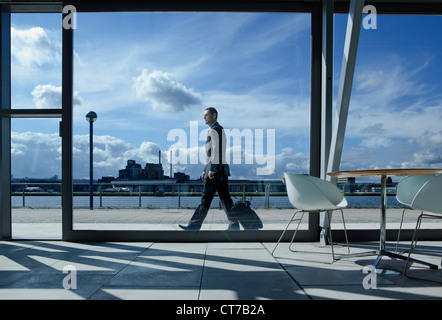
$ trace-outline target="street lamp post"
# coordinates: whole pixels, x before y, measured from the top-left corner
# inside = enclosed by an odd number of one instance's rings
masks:
[[[86,114],[86,119],[90,124],[90,182],[89,186],[90,202],[90,210],[93,210],[93,124],[96,120],[97,118],[97,114],[93,111],[91,111]]]

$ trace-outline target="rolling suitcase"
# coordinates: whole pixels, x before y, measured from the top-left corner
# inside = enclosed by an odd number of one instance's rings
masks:
[[[232,207],[232,212],[237,216],[238,220],[245,230],[257,230],[263,228],[263,224],[261,220],[254,210],[250,206],[250,201],[237,201]]]

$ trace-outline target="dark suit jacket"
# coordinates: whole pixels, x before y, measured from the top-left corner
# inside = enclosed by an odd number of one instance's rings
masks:
[[[210,170],[216,174],[227,176],[230,176],[230,172],[229,167],[226,160],[226,136],[222,126],[216,121],[211,127],[208,132],[205,146],[206,150],[206,166],[204,172],[205,179],[207,179],[207,176]]]

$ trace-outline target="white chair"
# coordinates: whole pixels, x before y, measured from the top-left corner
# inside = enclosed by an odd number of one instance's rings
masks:
[[[418,175],[416,176],[410,176],[401,180],[397,185],[396,196],[397,200],[402,204],[406,206],[403,210],[400,225],[398,232],[396,247],[396,252],[398,252],[398,249],[404,216],[406,210],[413,210],[412,205],[413,200],[417,193],[422,187],[426,182],[435,177],[435,175]]]
[[[414,197],[410,206],[414,209],[422,211],[418,218],[414,232],[404,272],[406,275],[412,250],[414,249],[417,243],[417,234],[420,228],[421,224],[423,218],[432,218],[430,219],[438,218],[438,219],[442,218],[442,199],[441,195],[442,187],[442,175],[438,175],[428,180],[419,190]],[[422,261],[414,260],[417,262],[422,263],[428,266],[433,269],[439,268],[434,264],[428,263]]]
[[[298,223],[290,243],[289,249],[292,251],[291,247],[303,217],[306,212],[310,212],[327,211],[329,215],[333,210],[340,210],[344,226],[345,235],[348,251],[349,250],[348,240],[344,217],[342,209],[347,206],[347,202],[341,191],[336,186],[330,182],[322,179],[306,175],[288,173],[284,173],[284,179],[286,184],[288,197],[290,202],[297,210],[294,214],[281,235],[272,253],[273,254],[291,223],[295,220],[296,213],[301,213],[300,219],[296,219]],[[334,262],[335,260],[332,237],[331,232],[331,228],[329,228],[329,234],[333,259]]]

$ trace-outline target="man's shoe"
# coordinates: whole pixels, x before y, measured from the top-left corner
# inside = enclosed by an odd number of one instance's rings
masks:
[[[182,229],[188,231],[200,230],[198,228],[189,226],[177,225]]]

